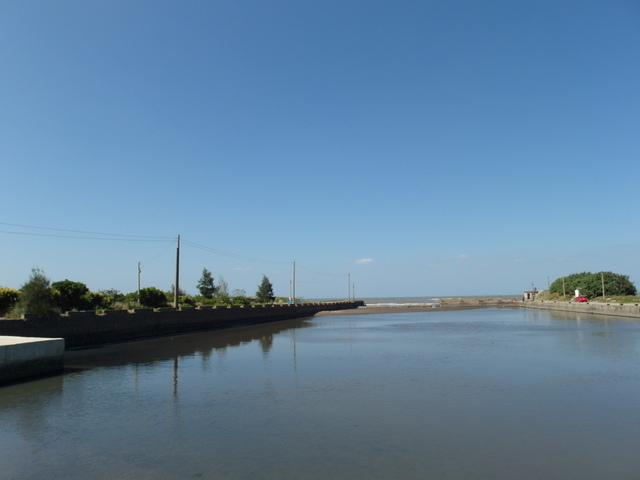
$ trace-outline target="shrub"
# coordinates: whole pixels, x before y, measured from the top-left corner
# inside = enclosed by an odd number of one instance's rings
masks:
[[[13,308],[17,302],[19,297],[19,291],[17,290],[6,287],[0,287],[0,316],[3,316]]]
[[[236,296],[231,298],[232,304],[237,305],[242,305],[247,306],[251,304],[251,301],[248,297],[244,296]]]
[[[187,295],[183,295],[179,296],[179,304],[180,306],[191,307],[195,306],[196,304],[195,300],[191,297]]]
[[[166,294],[162,291],[154,287],[147,287],[140,290],[140,304],[146,307],[153,308],[158,308],[167,306],[167,299]]]
[[[88,309],[102,309],[107,308],[110,304],[110,298],[103,293],[97,292],[87,292],[84,296],[84,303]]]
[[[89,290],[84,283],[71,281],[72,280],[65,279],[65,280],[52,283],[51,286],[56,293],[55,298],[59,308],[64,312],[74,310],[85,310],[90,308],[85,297]]]

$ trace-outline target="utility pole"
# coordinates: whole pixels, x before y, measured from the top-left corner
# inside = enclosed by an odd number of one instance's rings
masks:
[[[352,300],[351,299],[351,281],[350,272],[348,275],[348,301]]]
[[[295,291],[296,275],[296,263],[297,262],[293,261],[293,268],[292,287],[292,298],[293,304],[295,307],[296,303],[296,295]]]
[[[177,238],[176,261],[175,283],[174,290],[174,308],[178,309],[179,305],[179,272],[180,250],[180,235],[178,235]]]
[[[602,287],[603,297],[603,301],[605,297],[605,292],[604,275],[602,271],[601,274]]]
[[[139,261],[137,264],[137,296],[138,304],[140,301],[140,294],[141,284],[140,280],[141,276],[141,264]]]

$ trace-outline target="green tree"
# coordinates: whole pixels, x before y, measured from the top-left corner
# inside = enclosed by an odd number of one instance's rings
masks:
[[[198,289],[202,297],[210,299],[216,295],[217,289],[214,283],[214,278],[210,271],[204,268],[200,279],[197,285],[197,289]]]
[[[587,272],[583,272],[570,275],[556,279],[550,286],[549,291],[552,293],[562,295],[564,290],[567,294],[573,296],[575,290],[579,290],[581,295],[585,295],[591,298],[603,295],[602,294],[603,279],[604,285],[605,295],[610,296],[636,295],[637,291],[635,285],[630,281],[628,276],[617,274],[610,272],[599,272],[595,273]]]
[[[256,295],[258,303],[272,303],[275,299],[273,291],[273,287],[267,276],[263,275],[262,281],[258,288]]]
[[[65,279],[65,280],[52,283],[51,286],[57,293],[55,299],[60,309],[64,312],[74,310],[83,310],[90,308],[87,299],[85,295],[90,292],[88,288],[84,283],[71,281],[72,280]]]
[[[0,316],[3,316],[13,308],[17,302],[19,297],[19,291],[17,290],[6,287],[0,287]]]
[[[39,268],[33,268],[30,277],[26,283],[22,285],[18,302],[16,309],[16,313],[21,314],[31,313],[43,317],[50,316],[59,312],[56,308],[54,297],[50,281]]]
[[[153,308],[158,308],[167,306],[167,298],[166,294],[162,291],[154,287],[148,287],[140,289],[140,304],[146,307]]]

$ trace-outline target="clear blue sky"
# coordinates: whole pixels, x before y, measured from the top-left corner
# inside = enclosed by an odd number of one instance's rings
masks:
[[[636,1],[330,1],[27,1],[0,2],[0,153],[3,207],[0,219],[0,284],[17,289],[37,266],[53,281],[67,278],[86,283],[92,291],[114,288],[126,292],[136,289],[136,263],[142,262],[142,285],[168,289],[174,281],[175,236],[182,235],[180,286],[192,294],[204,267],[226,280],[230,288],[254,293],[264,273],[271,279],[277,295],[288,295],[293,261],[297,263],[297,293],[304,298],[346,297],[349,273],[358,297],[516,294],[572,272],[610,270],[640,282],[640,230],[638,200],[640,137],[640,4]]]

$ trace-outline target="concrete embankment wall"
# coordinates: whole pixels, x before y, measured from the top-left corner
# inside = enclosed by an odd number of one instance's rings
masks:
[[[521,302],[522,308],[541,309],[550,310],[567,311],[579,313],[588,313],[602,315],[608,315],[624,317],[640,318],[640,304],[627,304],[580,302],[534,301]]]
[[[13,337],[0,337],[0,382],[14,380],[23,377],[61,371],[63,367],[64,339]]]
[[[30,337],[64,338],[68,348],[117,342],[204,330],[223,328],[312,316],[321,311],[352,309],[364,305],[361,301],[327,303],[308,303],[297,305],[273,305],[185,308],[181,309],[167,308],[158,309],[114,310],[98,314],[92,311],[72,312],[51,318],[39,318],[33,315],[27,315],[22,319],[0,319],[0,335]]]

